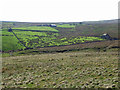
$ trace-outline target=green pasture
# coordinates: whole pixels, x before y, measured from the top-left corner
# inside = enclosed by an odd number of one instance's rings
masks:
[[[80,36],[78,37],[69,39],[68,42],[76,44],[77,43],[79,43],[89,41],[93,41],[104,40],[102,38],[96,37],[90,37]]]
[[[12,32],[8,32],[7,30],[0,31],[2,34],[2,43],[3,47],[2,49],[3,51],[16,50],[20,49],[24,50],[26,48],[22,45],[23,43],[26,47],[31,48],[49,47],[54,46],[69,45],[73,44],[82,43],[89,41],[93,41],[104,40],[98,37],[89,37],[81,36],[73,37],[69,37],[69,38],[64,36],[63,38],[58,37],[61,35],[59,33],[45,32],[40,32],[24,31],[16,30],[14,29],[13,31],[17,36],[19,39],[18,41],[17,38],[16,38]],[[22,42],[19,42],[19,40],[20,40]]]
[[[9,32],[5,30],[1,31],[0,30],[0,34],[3,35],[13,35],[13,33],[11,32]]]
[[[11,29],[15,29],[26,30],[34,30],[47,31],[52,31],[57,32],[59,31],[51,27],[43,26],[30,26],[28,27],[15,27]]]
[[[92,41],[103,40],[103,39],[96,37],[84,37],[70,38],[61,38],[61,39],[56,37],[57,35],[57,33],[51,33],[51,35],[48,34],[50,33],[43,33],[43,35],[38,34],[38,36],[34,36],[34,38],[32,35],[18,34],[16,35],[20,38],[21,42],[22,40],[23,42],[26,46],[30,48],[41,47],[55,46],[68,45],[79,43],[85,42],[88,41]],[[41,33],[40,31],[39,33]],[[43,36],[44,35],[46,36]]]
[[[19,50],[17,49],[21,50],[19,49],[25,49],[25,47],[17,40],[15,36],[2,36],[2,50],[4,51],[15,50]]]
[[[36,35],[41,37],[44,36],[52,36],[53,35],[58,36],[58,33],[55,33],[49,34],[49,31],[48,33],[44,32],[38,32],[26,31],[13,30],[16,35],[24,35],[22,36],[27,35],[36,36]]]

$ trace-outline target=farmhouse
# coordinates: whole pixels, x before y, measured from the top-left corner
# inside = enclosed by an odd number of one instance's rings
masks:
[[[101,38],[110,40],[112,38],[108,35],[110,34],[104,33],[101,37]]]
[[[56,24],[52,24],[49,26],[53,27],[57,27]]]

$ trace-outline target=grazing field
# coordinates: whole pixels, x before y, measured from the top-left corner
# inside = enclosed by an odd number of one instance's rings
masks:
[[[87,51],[87,50],[72,52],[61,53],[47,54],[41,54],[22,56],[6,57],[2,59],[3,63],[3,71],[2,69],[3,75],[3,81],[2,83],[3,87],[10,88],[57,88],[117,88],[118,82],[118,53],[117,49],[111,49],[106,52]]]
[[[116,38],[118,38],[118,24],[116,23],[106,23],[104,24],[97,24],[83,25],[77,25],[75,29],[76,29],[75,35],[100,35],[104,33],[108,33],[111,37]]]
[[[70,45],[75,44],[82,43],[90,41],[100,41],[105,40],[99,37],[89,36],[78,36],[74,37],[76,36],[70,37],[64,36],[63,37],[61,33],[57,32],[51,32],[51,27],[40,27],[34,26],[36,27],[20,27],[16,29],[17,28],[11,28],[13,29],[12,32],[9,32],[8,29],[3,29],[2,33],[3,41],[2,39],[3,50],[2,48],[3,52],[9,51],[22,50],[23,50],[27,48],[35,48],[57,46]],[[42,30],[42,29],[44,30],[45,28],[48,29],[48,32],[44,31],[46,32],[37,32],[33,30]],[[23,30],[28,30],[26,31],[21,31]],[[34,31],[29,31],[32,30]],[[54,27],[53,30],[54,31]],[[71,32],[70,30],[69,32]]]
[[[2,37],[2,72],[2,84],[1,82],[3,88],[112,88],[116,89],[120,88],[118,85],[119,82],[118,77],[119,70],[118,69],[118,55],[119,55],[118,51],[120,47],[118,44],[120,41],[118,35],[118,27],[115,19],[110,21],[92,22],[87,22],[53,23],[45,23],[11,22],[3,22],[2,29],[0,32],[0,37]],[[56,26],[50,26],[54,24]]]
[[[17,40],[15,36],[2,36],[2,50],[6,51],[11,50],[25,49],[25,47]]]
[[[36,26],[32,26],[30,27],[14,27],[13,29],[26,30],[35,30],[46,31],[50,31],[59,32],[55,29],[50,27],[41,26],[41,27]]]

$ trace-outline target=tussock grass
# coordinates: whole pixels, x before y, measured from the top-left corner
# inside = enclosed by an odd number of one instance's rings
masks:
[[[118,52],[114,50],[112,52],[110,51],[104,52],[86,51],[66,52],[62,53],[46,54],[29,55],[23,56],[6,57],[2,59],[3,61],[3,81],[2,83],[3,87],[10,87],[33,88],[80,88],[86,88],[84,87],[91,88],[117,88],[118,80]]]

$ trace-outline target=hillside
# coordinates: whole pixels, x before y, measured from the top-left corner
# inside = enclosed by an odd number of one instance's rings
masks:
[[[116,22],[117,20],[110,20],[106,21],[102,21],[94,22],[94,24],[90,22],[69,22],[49,23],[41,23],[23,22],[10,22],[4,21],[2,24],[2,28],[1,35],[3,40],[2,41],[2,50],[3,52],[14,51],[30,49],[37,48],[48,47],[61,46],[72,45],[82,43],[92,42],[97,41],[101,41],[105,40],[101,38],[101,35],[105,34],[103,33],[108,33],[113,40],[115,39],[115,40],[119,39],[118,36],[118,26]],[[53,24],[57,25],[55,27],[51,27],[52,23]],[[12,28],[12,32],[11,32],[7,29]],[[98,23],[99,22],[101,23]]]
[[[95,21],[88,21],[82,22],[85,24],[114,24],[112,23],[117,24],[118,23],[118,19],[113,19],[115,20],[107,20]]]
[[[105,52],[101,51],[99,51],[87,50],[70,52],[58,53],[51,53],[41,54],[37,53],[34,55],[17,56],[7,57],[3,58],[3,64],[2,75],[3,79],[2,86],[8,88],[118,88],[118,86],[117,86],[119,81],[118,78],[118,53],[117,49],[110,49]]]
[[[115,19],[109,21],[87,22],[70,22],[48,23],[16,22],[3,22],[2,28],[0,31],[1,32],[0,37],[2,37],[2,70],[0,70],[2,73],[2,80],[1,84],[3,88],[17,88],[15,89],[22,88],[96,88],[105,88],[119,90],[119,86],[118,73],[119,73],[118,66],[118,55],[119,55],[118,51],[120,47],[118,44],[120,41],[118,37],[118,26]]]

